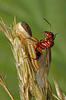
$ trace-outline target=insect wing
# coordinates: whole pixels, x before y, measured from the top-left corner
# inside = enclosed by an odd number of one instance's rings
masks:
[[[46,54],[45,58],[46,56],[47,66],[47,73],[48,75],[49,71],[51,60],[51,48],[49,48],[46,50]]]
[[[39,58],[38,62],[39,62],[40,69],[40,73],[44,74],[48,74],[49,73],[49,69],[51,60],[51,48],[49,48],[45,50],[44,51],[43,55]],[[43,75],[42,74],[42,76],[43,76]]]
[[[50,65],[51,59],[51,48],[47,48],[49,49],[44,50],[43,56],[42,54],[41,56],[38,60],[39,66],[40,67],[38,73],[37,71],[36,78],[38,83],[43,89],[44,87],[44,81],[43,81],[46,76],[47,78],[47,76],[49,72]]]

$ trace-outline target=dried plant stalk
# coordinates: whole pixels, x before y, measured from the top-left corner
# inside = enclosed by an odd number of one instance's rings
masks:
[[[40,89],[39,85],[37,85],[35,77],[35,71],[34,73],[33,68],[27,55],[24,44],[23,45],[17,37],[16,39],[15,37],[14,42],[13,48],[14,46],[13,51],[13,53],[16,60],[16,66],[18,74],[19,78],[18,76],[19,80],[20,94],[21,100],[27,100],[25,99],[30,100],[30,98],[31,98],[29,94],[30,94],[36,98],[36,100],[43,100],[43,94],[41,88]]]
[[[59,99],[60,100],[66,100],[66,96],[64,95],[59,87],[58,82],[57,84],[56,80],[54,80],[54,83],[57,95]]]
[[[10,96],[11,100],[15,100],[14,99],[11,94],[6,85],[1,75],[0,76],[0,83],[8,94]]]
[[[35,73],[31,63],[27,54],[27,51],[25,45],[21,42],[17,36],[14,37],[15,33],[13,35],[6,31],[7,30],[5,26],[6,25],[2,23],[4,23],[2,20],[1,18],[0,26],[0,30],[4,31],[5,35],[10,41],[12,45],[13,51],[14,56],[16,61],[16,66],[18,74],[19,86],[20,90],[20,94],[21,100],[30,100],[33,95],[36,99],[37,100],[44,100],[44,96],[42,90],[38,84],[37,84],[35,76]]]

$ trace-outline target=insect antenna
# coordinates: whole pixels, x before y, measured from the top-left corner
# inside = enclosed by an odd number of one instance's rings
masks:
[[[50,33],[51,31],[51,25],[49,21],[45,18],[43,16],[43,21],[44,19],[47,23],[48,25],[49,23],[50,29]]]
[[[55,39],[58,34],[57,32],[54,36]]]

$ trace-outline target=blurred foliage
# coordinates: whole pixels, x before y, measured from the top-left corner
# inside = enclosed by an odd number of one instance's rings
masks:
[[[56,36],[54,48],[53,46],[52,51],[52,59],[50,71],[49,76],[49,80],[52,85],[52,87],[54,87],[52,81],[52,77],[54,77],[56,79],[64,93],[66,93],[66,59],[66,44],[65,46],[66,40],[66,7],[66,0],[0,0],[0,15],[8,26],[12,24],[14,16],[18,17],[17,18],[17,22],[22,21],[26,21],[28,23],[32,30],[33,34],[33,36],[38,38],[39,40],[43,38],[44,37],[42,33],[42,32],[48,30],[49,32],[49,26],[43,19],[44,16],[51,24],[52,26],[52,32],[57,33],[59,34]],[[9,42],[5,36],[0,31],[0,72],[3,76],[5,81],[15,100],[19,100],[19,93],[18,82],[16,69],[15,65],[15,61],[11,50],[11,46]],[[0,87],[0,99],[3,100],[9,100],[9,98],[7,94],[4,90],[4,89]]]

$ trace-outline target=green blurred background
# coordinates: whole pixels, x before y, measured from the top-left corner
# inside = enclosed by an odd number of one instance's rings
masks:
[[[54,90],[54,86],[52,81],[52,77],[54,77],[57,81],[61,88],[64,93],[66,93],[66,59],[65,61],[66,57],[66,0],[0,0],[0,15],[8,26],[12,24],[13,22],[14,14],[17,18],[17,22],[22,21],[26,21],[30,26],[32,30],[33,34],[33,36],[39,38],[37,39],[42,39],[43,35],[42,32],[48,30],[49,32],[49,26],[44,20],[43,22],[43,17],[44,17],[51,23],[52,27],[52,32],[57,33],[59,34],[56,36],[54,48],[53,46],[52,51],[52,59],[50,71],[49,76],[49,80],[52,85],[53,90]],[[4,33],[0,32],[0,72],[3,76],[5,81],[15,100],[20,100],[19,93],[18,83],[16,67],[15,66],[15,61],[11,50],[11,46],[8,40],[3,34]],[[2,87],[0,87],[0,100],[10,100],[7,93],[6,93]]]

